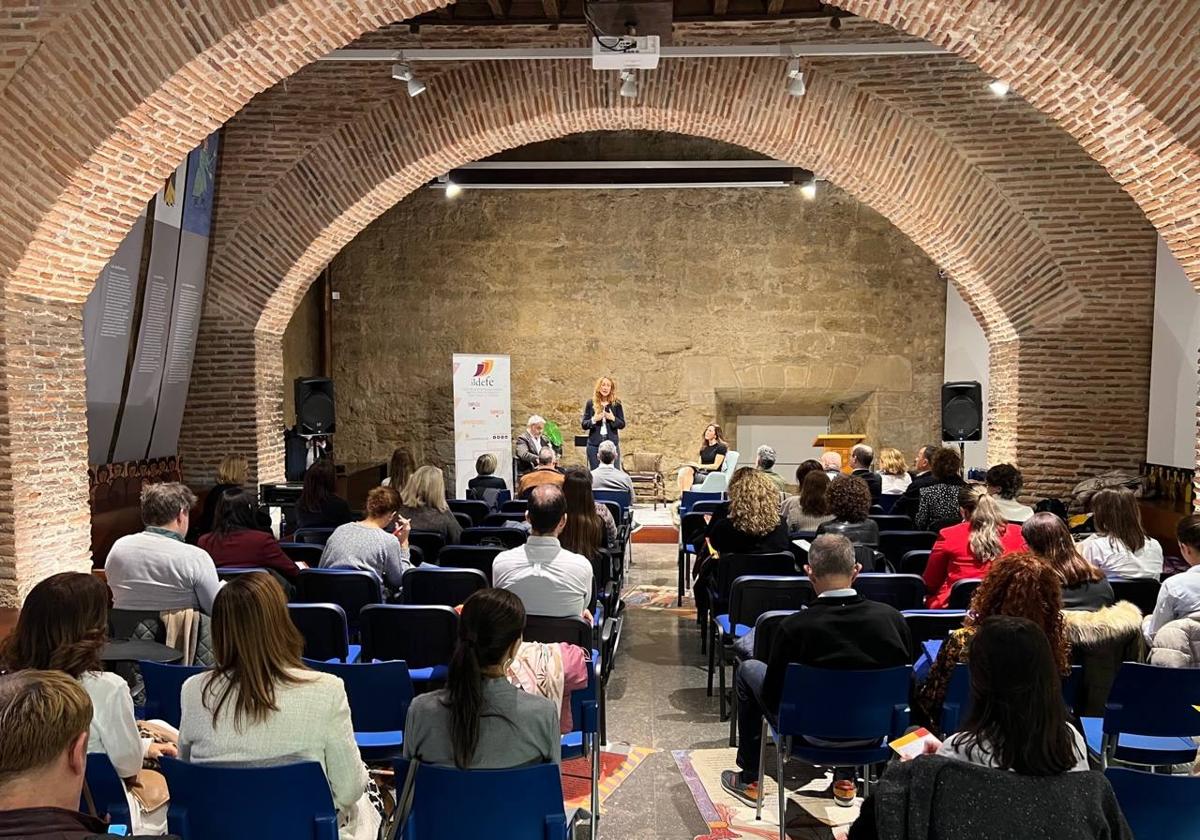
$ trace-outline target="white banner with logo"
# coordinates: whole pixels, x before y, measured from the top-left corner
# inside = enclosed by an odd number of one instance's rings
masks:
[[[506,355],[454,354],[452,358],[455,435],[455,498],[466,498],[467,482],[476,475],[475,466],[478,456],[488,453],[495,455],[497,462],[496,475],[504,479],[509,488],[513,489],[510,402],[510,358]]]

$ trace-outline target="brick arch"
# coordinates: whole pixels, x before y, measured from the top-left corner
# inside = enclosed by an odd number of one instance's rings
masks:
[[[1036,462],[1031,447],[1046,444],[1046,428],[1021,436],[1023,426],[1039,424],[1022,397],[1064,376],[1056,363],[1016,376],[1025,355],[1044,347],[1042,335],[1060,335],[1064,323],[1097,316],[1077,286],[1091,279],[1085,265],[1063,269],[1025,216],[1013,207],[1005,193],[935,132],[883,102],[839,80],[836,73],[812,72],[807,96],[798,101],[782,95],[777,61],[670,62],[646,78],[637,102],[618,99],[607,79],[576,63],[472,65],[437,77],[438,97],[413,100],[398,95],[329,135],[241,217],[214,257],[209,305],[198,351],[199,401],[190,402],[186,440],[194,442],[196,458],[227,440],[257,440],[260,475],[275,479],[282,468],[277,431],[282,425],[280,337],[299,298],[322,267],[368,223],[422,184],[455,166],[511,147],[575,132],[602,129],[655,129],[708,136],[814,169],[882,213],[943,266],[964,293],[989,333],[999,387],[992,393],[994,456]],[[1089,446],[1087,453],[1062,450],[1055,464],[1039,464],[1050,484],[1074,478],[1087,456],[1107,463],[1131,461],[1129,440],[1115,437]],[[235,342],[246,364],[236,382],[230,379],[228,348]],[[257,394],[256,418],[247,401],[233,414],[238,392]],[[1125,410],[1146,413],[1135,383]],[[1119,431],[1144,440],[1144,425],[1125,423]],[[737,89],[737,97],[713,97],[712,91]],[[1129,371],[1114,374],[1117,385],[1129,385]],[[1104,411],[1093,396],[1080,398]]]

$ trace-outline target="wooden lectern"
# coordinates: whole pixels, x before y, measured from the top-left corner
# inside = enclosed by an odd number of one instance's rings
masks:
[[[852,448],[863,441],[866,436],[859,434],[823,434],[816,437],[813,445],[822,447],[827,451],[833,451],[839,453],[842,459],[842,472],[847,474],[851,472],[850,459],[850,453]]]

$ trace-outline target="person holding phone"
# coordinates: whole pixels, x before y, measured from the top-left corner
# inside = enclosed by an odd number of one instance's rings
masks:
[[[380,486],[372,489],[367,496],[365,517],[362,521],[348,523],[339,527],[330,535],[321,556],[319,568],[364,570],[374,572],[390,591],[397,591],[400,587],[404,571],[411,567],[409,544],[410,521],[399,515],[400,496],[392,487]]]
[[[622,405],[617,395],[615,380],[607,376],[602,376],[596,382],[593,395],[585,404],[581,420],[582,429],[588,433],[588,441],[586,449],[589,468],[595,470],[599,464],[598,451],[600,444],[606,440],[611,441],[617,448],[616,468],[620,467],[619,430],[625,428],[626,423]]]

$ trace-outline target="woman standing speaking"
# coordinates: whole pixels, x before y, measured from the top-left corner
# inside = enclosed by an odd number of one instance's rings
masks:
[[[615,466],[620,467],[619,430],[624,428],[626,424],[621,403],[617,396],[615,382],[611,377],[603,376],[596,383],[592,399],[587,400],[583,412],[581,423],[583,430],[588,432],[587,455],[589,468],[594,469],[598,466],[598,448],[603,441],[610,440],[619,448]]]

